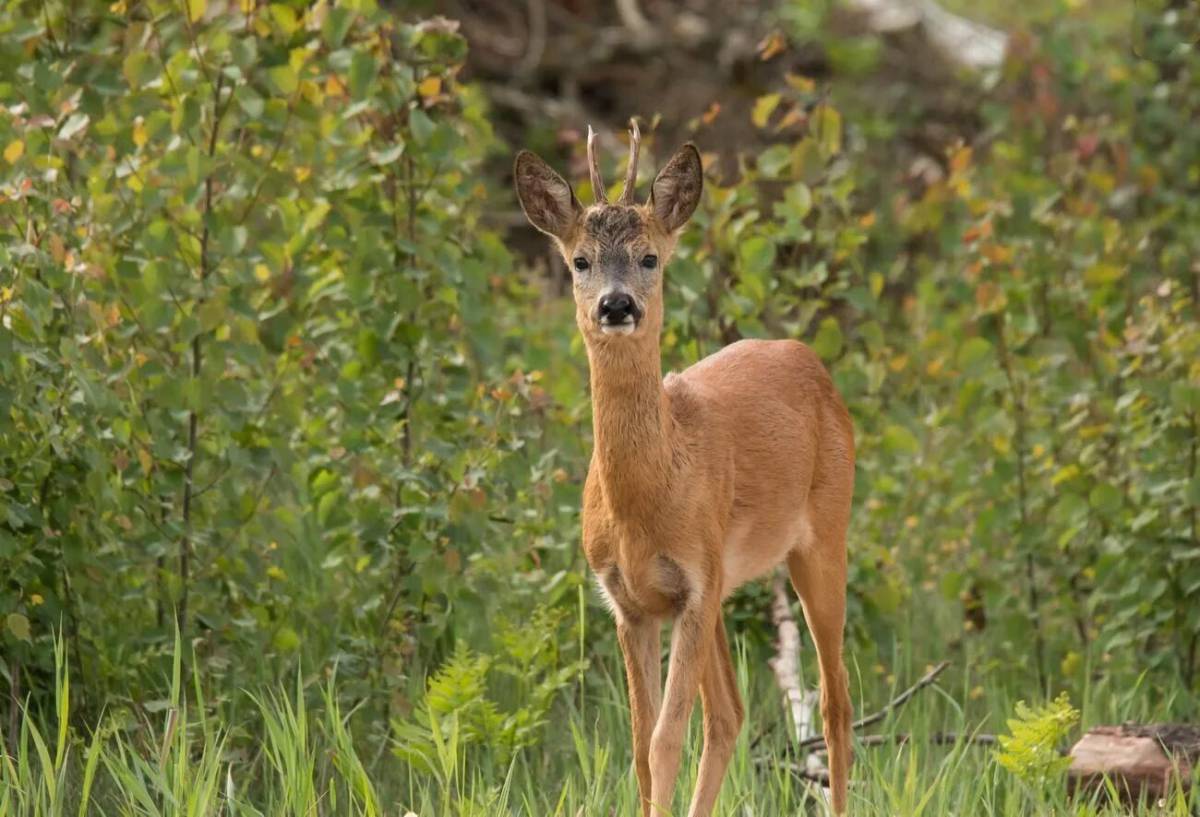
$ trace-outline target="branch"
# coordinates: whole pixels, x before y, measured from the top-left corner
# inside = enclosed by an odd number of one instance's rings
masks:
[[[809,770],[792,763],[785,762],[776,764],[774,768],[780,768],[790,772],[796,777],[803,780],[814,783],[827,788],[829,784],[829,775],[828,771],[823,769],[817,770]]]
[[[867,727],[881,721],[904,705],[918,692],[925,687],[931,685],[936,679],[949,665],[950,661],[942,661],[928,672],[913,685],[898,695],[882,709],[853,723],[851,728],[856,731]],[[796,748],[803,749],[818,745],[823,742],[823,737],[815,736],[799,743]]]
[[[777,654],[770,662],[780,688],[783,692],[785,705],[794,724],[796,745],[803,746],[809,741],[815,741],[814,746],[823,742],[823,736],[814,731],[814,711],[819,699],[816,690],[802,691],[799,656],[801,642],[799,628],[791,609],[782,572],[776,571],[772,587],[773,600],[771,608],[772,618],[778,631]],[[815,752],[810,752],[805,759],[805,767],[808,772],[815,773],[822,770],[820,761]]]
[[[934,732],[923,738],[923,742],[933,745],[955,745],[961,743],[980,746],[992,746],[997,744],[997,739],[995,735],[983,733],[979,734],[965,734],[950,732]],[[863,747],[873,747],[891,745],[904,745],[914,740],[922,740],[920,736],[914,736],[908,733],[898,733],[886,735],[868,735],[860,738],[859,745]]]

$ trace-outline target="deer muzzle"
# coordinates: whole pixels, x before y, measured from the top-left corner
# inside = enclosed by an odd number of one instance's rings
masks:
[[[600,297],[597,308],[597,320],[603,332],[607,334],[630,334],[635,328],[642,316],[642,312],[632,295],[622,292],[609,292]]]

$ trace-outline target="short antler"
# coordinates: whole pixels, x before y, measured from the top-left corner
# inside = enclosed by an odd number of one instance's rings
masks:
[[[601,175],[595,148],[595,134],[590,125],[588,125],[587,152],[590,177],[596,203],[608,203],[606,191]]]
[[[635,198],[640,142],[640,131],[636,119],[631,117],[630,122],[630,150],[629,159],[624,186],[618,204],[625,205],[635,205]]]

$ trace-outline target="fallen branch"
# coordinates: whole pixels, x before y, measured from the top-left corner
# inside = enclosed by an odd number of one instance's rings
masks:
[[[915,683],[898,695],[883,708],[854,722],[850,728],[854,731],[860,730],[881,721],[904,705],[918,692],[925,687],[931,685],[949,665],[950,661],[942,661],[934,667]],[[798,751],[811,748],[820,745],[824,740],[822,735],[813,735],[800,740],[793,746],[788,746],[788,751]],[[768,728],[751,742],[751,749],[755,748],[770,731]]]
[[[828,771],[824,769],[818,770],[810,770],[802,768],[795,764],[786,762],[778,764],[778,768],[791,772],[796,777],[822,786],[827,788],[829,784],[829,776]]]
[[[992,746],[997,744],[997,736],[990,734],[966,734],[950,732],[936,732],[928,735],[923,738],[917,737],[919,741],[933,745],[955,745],[961,743],[982,746]],[[915,739],[910,733],[899,733],[890,735],[869,735],[859,738],[859,745],[866,747],[872,747],[890,745],[904,745]]]
[[[897,696],[883,708],[876,712],[860,719],[852,724],[852,730],[856,731],[881,721],[907,703],[917,692],[933,683],[936,679],[949,665],[949,661],[943,661],[934,667],[915,683]],[[821,744],[823,739],[820,735],[798,743],[795,747],[797,751]]]

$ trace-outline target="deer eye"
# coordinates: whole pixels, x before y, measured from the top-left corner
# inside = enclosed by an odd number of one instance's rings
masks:
[[[647,269],[652,269],[656,268],[658,261],[657,256],[653,255],[645,255],[641,261],[641,266]]]
[[[574,269],[579,272],[583,272],[588,270],[590,266],[589,261],[583,257],[576,257],[573,261]]]

